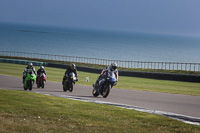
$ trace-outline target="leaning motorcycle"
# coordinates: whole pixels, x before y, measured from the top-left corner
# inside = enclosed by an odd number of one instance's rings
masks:
[[[28,72],[26,78],[25,77],[24,90],[30,89],[29,90],[31,91],[35,82],[36,78],[36,76],[34,72]]]
[[[46,77],[45,73],[41,73],[38,78],[37,84],[37,88],[41,88],[40,87],[44,88],[46,81],[47,75]]]
[[[116,74],[115,76],[114,72],[108,72],[107,75],[105,75],[103,79],[99,81],[100,82],[93,86],[93,88],[92,93],[94,97],[100,96],[99,95],[99,94],[103,96],[103,98],[105,98],[109,95],[110,91],[112,88],[112,87],[116,85],[117,83]]]
[[[70,76],[66,75],[66,79],[63,84],[63,91],[66,92],[67,90],[71,92],[73,91],[73,87],[75,83],[77,80],[75,75],[72,71],[69,75]]]

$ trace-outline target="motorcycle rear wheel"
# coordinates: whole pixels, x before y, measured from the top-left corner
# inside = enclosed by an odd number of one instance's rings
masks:
[[[68,81],[66,79],[63,84],[63,90],[65,93],[68,89],[67,87],[68,85]]]

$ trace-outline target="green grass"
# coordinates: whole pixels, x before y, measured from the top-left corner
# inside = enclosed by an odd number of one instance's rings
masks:
[[[87,133],[90,132],[94,133],[95,132],[99,133],[103,132],[107,133],[108,132],[118,133],[127,132],[134,133],[132,132],[165,133],[169,133],[173,132],[182,133],[195,133],[200,132],[200,126],[187,124],[180,121],[175,120],[162,116],[139,112],[134,110],[130,110],[106,105],[84,102],[73,100],[50,96],[23,91],[6,90],[0,89],[0,132],[2,133],[11,132],[15,133],[28,132],[32,133],[43,132],[57,132],[61,133],[72,132],[82,133],[83,132]]]
[[[127,89],[138,90],[148,91],[159,92],[169,93],[180,94],[191,95],[200,96],[200,83],[184,82],[174,81],[162,80],[158,80],[141,78],[129,77],[121,76],[119,77],[119,81],[116,87],[115,88]],[[13,64],[7,63],[0,63],[0,74],[7,75],[22,77],[22,72],[23,72],[26,65]],[[61,69],[48,67],[44,67],[47,73],[47,80],[52,81],[61,82],[65,71],[65,69]],[[90,73],[78,71],[79,79],[80,80],[76,83],[82,85],[92,85],[96,80],[99,75],[99,74]],[[86,82],[86,77],[89,77],[89,82]],[[37,67],[36,65],[36,70],[39,69],[38,65]]]

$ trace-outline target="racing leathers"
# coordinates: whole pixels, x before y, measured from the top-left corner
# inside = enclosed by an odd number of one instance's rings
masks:
[[[45,73],[43,74],[47,75],[44,69],[38,69],[37,73],[36,84],[41,73]]]

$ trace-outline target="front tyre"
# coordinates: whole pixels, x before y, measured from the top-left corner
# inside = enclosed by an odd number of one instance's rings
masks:
[[[73,90],[74,82],[73,84],[73,81],[70,85],[69,90],[71,93]]]
[[[42,79],[41,87],[44,88],[45,81],[43,80]]]
[[[108,96],[110,92],[111,86],[110,84],[106,84],[103,89],[103,96],[102,94],[103,98],[106,98]]]
[[[37,88],[40,88],[40,86],[38,82],[37,84]]]
[[[63,84],[63,91],[66,92],[67,90],[65,86]]]
[[[32,80],[28,82],[30,82],[30,85],[29,90],[31,91],[33,87],[33,82],[35,81]]]

